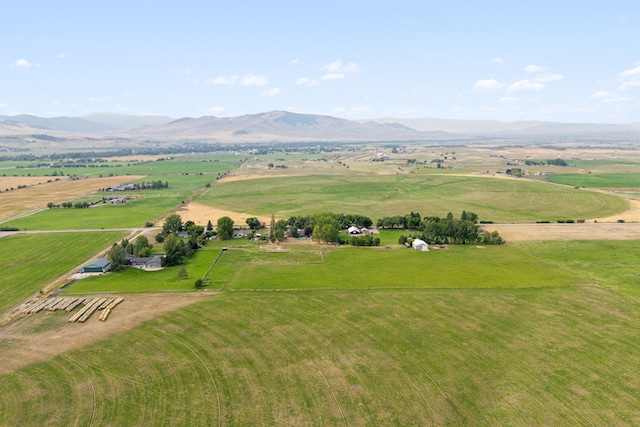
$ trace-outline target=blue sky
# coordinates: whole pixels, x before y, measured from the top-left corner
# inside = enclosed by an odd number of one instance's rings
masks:
[[[0,13],[0,115],[29,114],[44,116],[80,116],[94,112],[167,115],[173,117],[212,115],[222,117],[277,110],[330,115],[347,118],[399,117],[403,118],[432,117],[457,119],[538,120],[623,123],[640,121],[640,1],[543,0],[536,2],[498,1],[270,1],[34,1],[24,0],[3,3]]]

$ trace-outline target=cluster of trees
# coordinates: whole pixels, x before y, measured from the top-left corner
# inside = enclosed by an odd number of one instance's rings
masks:
[[[146,236],[140,234],[132,243],[127,239],[123,239],[120,244],[115,243],[108,252],[107,257],[111,265],[111,270],[117,271],[129,265],[129,260],[127,259],[127,255],[131,255],[137,257],[146,257],[150,256],[153,245],[150,244]]]
[[[404,215],[393,216],[385,217],[378,219],[377,224],[377,228],[386,229],[400,228],[403,229],[417,229],[421,223],[422,219],[419,213],[410,212],[412,213]]]
[[[372,226],[373,222],[369,217],[361,215],[349,214],[322,213],[308,216],[292,216],[286,221],[282,222],[281,227],[290,226],[295,236],[298,229],[302,231],[303,235],[316,237],[315,229],[320,221],[321,225],[320,229],[321,234],[328,234],[329,237],[334,237],[332,233],[323,233],[321,229],[327,229],[327,224],[331,224],[336,226],[338,232],[351,226],[363,227],[367,228]],[[337,241],[337,239],[329,240],[322,238],[321,240],[329,241]],[[275,227],[278,228],[278,222]]]
[[[430,244],[470,244],[474,243],[491,244],[499,244],[504,243],[497,232],[490,233],[486,232],[481,232],[477,225],[478,219],[478,215],[472,212],[462,211],[460,218],[455,218],[450,211],[445,218],[436,217],[425,217],[414,229],[418,232],[411,236],[400,236],[399,243],[404,244],[409,237],[419,238]]]
[[[79,208],[77,209],[87,208],[93,205],[93,203],[89,202],[78,202],[74,203],[70,201],[66,201],[68,202],[63,202],[60,204],[56,204],[52,202],[48,202],[47,206],[49,209],[60,208]]]
[[[135,185],[137,189],[159,189],[168,188],[169,186],[168,180],[163,183],[161,180],[156,180],[158,181],[153,181],[137,183],[133,184]]]
[[[205,228],[196,224],[192,221],[182,222],[182,218],[177,214],[172,214],[165,219],[162,230],[156,237],[157,243],[163,243],[164,257],[164,265],[169,266],[181,264],[185,258],[192,256],[195,251],[206,244],[206,236],[204,233]],[[187,240],[183,240],[178,234],[185,231]]]
[[[348,244],[354,246],[380,246],[380,237],[375,237],[371,235],[366,236],[353,236],[348,239]]]
[[[567,162],[565,160],[558,158],[554,159],[547,159],[546,161],[547,165],[566,166],[567,166]]]

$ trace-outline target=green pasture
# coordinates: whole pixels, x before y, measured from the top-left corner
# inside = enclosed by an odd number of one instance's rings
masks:
[[[353,247],[343,247],[332,250],[323,249],[323,254],[319,254],[319,249],[306,249],[306,261],[291,261],[293,253],[285,252],[277,253],[230,247],[221,257],[212,271],[212,278],[227,280],[227,290],[339,289],[388,288],[475,288],[498,287],[502,288],[560,286],[584,284],[589,282],[577,272],[569,272],[549,262],[535,258],[514,247],[503,245],[482,247],[470,246],[454,246],[448,249],[434,249],[428,253],[400,247],[393,249]]]
[[[542,242],[516,242],[516,246],[532,256],[570,272],[589,278],[590,282],[608,288],[632,298],[640,303],[640,282],[638,278],[638,268],[640,264],[640,240],[633,240],[597,241],[564,241]]]
[[[65,290],[65,294],[73,294],[99,292],[151,292],[174,291],[193,291],[195,280],[204,278],[205,274],[220,252],[221,248],[208,246],[197,250],[193,257],[189,258],[184,265],[168,267],[157,271],[145,271],[134,268],[128,268],[118,272],[112,272],[103,276],[95,276],[80,280]],[[188,276],[184,278],[178,277],[178,272],[184,266]],[[208,285],[209,289],[220,289],[222,284]]]
[[[640,307],[615,293],[596,288],[550,287],[525,289],[399,290],[264,293],[224,293],[161,317],[126,332],[0,376],[0,411],[3,425],[331,425],[515,425],[639,425],[640,352],[636,334],[640,327]],[[0,339],[2,347],[9,350],[17,343]]]
[[[616,174],[612,173],[610,174],[570,174],[552,175],[548,177],[548,181],[559,184],[589,188],[640,188],[640,173],[626,173]]]
[[[533,221],[551,218],[591,218],[611,215],[626,210],[627,206],[624,200],[612,196],[566,188],[525,180],[439,175],[419,175],[387,176],[354,174],[350,175],[321,175],[269,178],[228,182],[216,184],[198,198],[199,202],[234,211],[267,216],[274,214],[280,218],[326,211],[369,215],[374,221],[383,216],[405,214],[411,211],[419,212],[424,216],[445,216],[450,211],[457,215],[463,210],[476,212],[482,220],[491,220],[497,222]]]
[[[49,283],[88,260],[99,251],[108,247],[113,243],[125,237],[127,233],[118,231],[109,232],[73,233],[55,233],[24,235],[14,235],[0,239],[0,312],[35,293]]]

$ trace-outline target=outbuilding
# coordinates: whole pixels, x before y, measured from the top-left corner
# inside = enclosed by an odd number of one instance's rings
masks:
[[[99,258],[83,266],[79,271],[81,273],[104,273],[110,271],[110,262],[105,258]]]
[[[416,250],[425,251],[429,251],[429,245],[424,241],[420,239],[414,239],[412,243],[412,248]]]

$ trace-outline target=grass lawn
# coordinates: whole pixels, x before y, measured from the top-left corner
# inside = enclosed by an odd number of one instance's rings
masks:
[[[533,221],[549,218],[584,218],[608,216],[625,210],[627,206],[624,200],[608,195],[571,189],[525,180],[439,175],[413,175],[397,176],[355,175],[305,176],[271,178],[237,181],[216,184],[198,198],[199,202],[234,211],[285,218],[295,215],[304,215],[326,211],[349,214],[366,214],[375,221],[382,216],[405,214],[411,211],[419,212],[424,216],[445,216],[450,211],[457,215],[463,210],[476,212],[482,220],[491,220],[496,222]]]
[[[199,250],[181,266],[174,266],[155,271],[145,271],[134,268],[128,268],[118,272],[112,272],[103,276],[95,276],[80,280],[65,290],[64,294],[71,294],[101,292],[141,292],[176,291],[192,291],[196,280],[204,277],[207,271],[221,250],[219,247],[204,247]],[[187,278],[178,277],[178,272],[183,266],[188,274]],[[211,289],[219,289],[223,284],[218,284],[207,287]]]
[[[111,232],[73,233],[57,233],[26,235],[14,235],[0,239],[0,313],[8,308],[35,293],[47,284],[75,267],[88,261],[94,254],[125,237],[128,233],[112,231]]]

